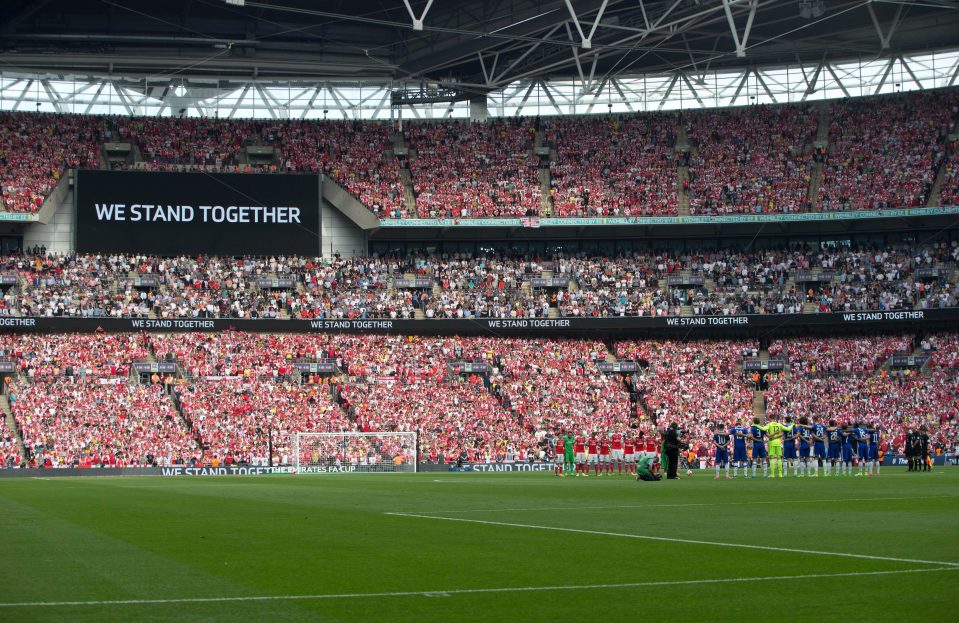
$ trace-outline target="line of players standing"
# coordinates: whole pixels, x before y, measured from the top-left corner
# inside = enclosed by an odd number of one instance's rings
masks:
[[[619,474],[634,474],[637,466],[644,459],[658,457],[659,449],[653,440],[640,438],[632,439],[619,432],[599,437],[594,433],[588,437],[585,432],[577,436],[568,435],[564,436],[557,435],[554,441],[554,475],[561,476],[575,471],[576,476],[588,477],[591,466],[595,476],[611,475],[616,468]]]
[[[905,443],[905,454],[908,464],[908,471],[912,472],[925,471],[931,471],[930,437],[926,426],[922,425],[919,429],[910,428],[906,436]]]
[[[782,458],[787,470],[791,465],[795,476],[818,477],[821,468],[824,476],[853,475],[854,467],[858,466],[857,476],[880,475],[880,451],[881,429],[864,423],[837,424],[833,419],[827,424],[803,417],[794,423],[788,416],[782,443]],[[743,468],[743,477],[748,477],[748,467],[752,467],[752,478],[757,478],[757,467],[761,464],[763,476],[770,477],[766,433],[760,427],[759,417],[749,427],[741,417],[728,432],[720,430],[717,424],[713,426],[713,443],[715,447],[715,479],[720,479],[720,467],[724,468],[726,480],[730,478],[730,465],[733,470],[733,478],[738,477],[739,468]],[[732,461],[729,460],[729,445],[732,445]],[[747,443],[751,443],[751,454],[747,450]]]

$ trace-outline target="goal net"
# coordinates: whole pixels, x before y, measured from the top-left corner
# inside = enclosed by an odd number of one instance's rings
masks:
[[[294,440],[294,466],[297,474],[352,472],[416,472],[417,432],[345,433],[296,433]]]

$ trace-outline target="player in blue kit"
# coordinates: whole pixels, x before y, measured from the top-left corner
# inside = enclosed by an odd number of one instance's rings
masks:
[[[744,424],[742,419],[738,419],[735,426],[729,431],[733,441],[733,478],[738,477],[738,470],[742,466],[744,478],[746,474],[748,458],[747,449],[747,439],[749,435],[749,430]]]
[[[875,468],[875,474],[877,477],[880,473],[879,446],[881,435],[879,428],[875,424],[867,426],[867,431],[869,435],[869,439],[868,470],[867,475],[873,475],[873,468]]]
[[[829,426],[826,430],[828,442],[828,462],[826,465],[825,476],[829,477],[834,470],[838,476],[841,466],[842,432],[834,420],[829,420]]]
[[[800,419],[797,429],[799,436],[797,465],[798,467],[797,471],[799,478],[807,474],[812,475],[810,464],[810,460],[812,433],[809,421],[806,417]]]
[[[841,473],[844,475],[851,475],[853,464],[853,452],[852,441],[854,434],[849,425],[845,423],[840,430],[842,442],[842,458]]]
[[[720,477],[720,466],[724,467],[725,471],[725,479],[730,479],[729,468],[729,454],[728,449],[730,438],[730,433],[718,429],[717,425],[713,424],[710,428],[713,433],[713,443],[715,447],[715,467],[716,473],[714,479],[718,480]]]
[[[753,419],[753,424],[750,428],[749,433],[753,443],[752,450],[752,477],[757,478],[757,471],[756,467],[757,461],[762,463],[763,468],[763,474],[764,478],[768,478],[768,468],[767,455],[765,443],[766,435],[765,431],[759,428],[760,422],[758,417]]]
[[[827,428],[823,423],[818,423],[813,420],[811,428],[811,435],[813,442],[813,470],[812,477],[818,477],[819,473],[819,468],[823,467],[824,473],[828,476],[826,447],[827,433]]]
[[[799,475],[799,464],[797,456],[797,441],[799,436],[800,426],[794,426],[785,430],[783,440],[783,463],[785,466],[785,474],[788,475],[789,466],[792,466],[794,475]],[[792,418],[787,416],[785,419],[786,424],[792,424]]]
[[[866,429],[862,423],[854,424],[853,433],[856,444],[858,464],[858,469],[857,476],[863,476],[865,465],[868,460],[868,453],[869,435]]]

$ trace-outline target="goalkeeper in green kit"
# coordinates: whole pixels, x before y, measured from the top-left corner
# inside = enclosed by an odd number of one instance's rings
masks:
[[[791,418],[786,418],[787,424],[778,423],[774,416],[770,416],[765,425],[758,424],[758,418],[754,420],[753,426],[766,433],[768,438],[768,457],[770,465],[770,477],[784,477],[783,464],[783,432],[792,430],[795,425],[791,422]]]
[[[564,474],[573,474],[575,470],[574,453],[574,444],[575,438],[571,433],[566,433],[564,440],[565,444],[564,448]]]

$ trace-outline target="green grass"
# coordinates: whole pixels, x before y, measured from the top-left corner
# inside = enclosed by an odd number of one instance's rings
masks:
[[[703,474],[676,482],[640,483],[624,478],[557,479],[548,473],[283,476],[213,478],[0,479],[0,603],[164,600],[264,596],[315,596],[310,598],[244,601],[1,606],[0,621],[259,621],[415,622],[628,620],[739,621],[778,619],[896,621],[946,617],[959,606],[959,469],[946,469],[926,475],[887,469],[881,478],[853,478],[715,481]],[[864,558],[691,543],[684,540],[857,554]],[[451,590],[556,587],[548,590],[457,593]],[[388,511],[463,519],[470,522],[392,515]],[[627,535],[680,539],[676,541],[631,538]],[[798,575],[818,577],[737,581]],[[733,582],[695,583],[715,579],[737,579]],[[563,531],[504,524],[572,529]],[[398,591],[429,594],[382,595]]]

